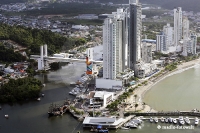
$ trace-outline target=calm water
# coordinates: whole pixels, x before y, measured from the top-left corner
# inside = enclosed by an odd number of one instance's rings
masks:
[[[35,101],[22,104],[8,105],[2,105],[2,109],[0,112],[0,133],[76,133],[77,131],[81,131],[81,133],[89,133],[89,130],[82,130],[81,124],[69,114],[65,114],[64,116],[60,117],[54,117],[48,118],[47,112],[50,104],[55,103],[62,104],[65,98],[74,98],[68,95],[68,93],[72,88],[69,87],[69,82],[76,81],[85,70],[85,64],[81,63],[75,63],[67,66],[62,67],[60,70],[43,75],[35,76],[39,79],[46,84],[42,91],[46,96],[40,100],[42,101]],[[199,89],[198,88],[199,76],[200,68],[195,68],[169,78],[165,80],[158,84],[146,94],[145,98],[145,102],[151,105],[156,109],[161,110],[174,110],[173,106],[174,107],[179,110],[183,108],[184,110],[194,108],[194,107],[198,108],[199,107],[197,103],[200,98],[198,98]],[[147,121],[142,125],[140,129],[134,129],[127,131],[123,130],[111,131],[111,133],[134,133],[132,132],[141,133],[179,133],[183,132],[190,133],[196,133],[200,132],[200,128],[196,127],[192,130],[165,130],[157,129],[157,124],[152,124]],[[5,113],[9,115],[9,119],[5,119],[4,117]],[[163,97],[157,97],[161,94],[165,94]],[[163,125],[167,127],[167,124]],[[98,55],[101,56],[101,54]]]
[[[199,105],[200,96],[199,98],[200,90],[200,84],[199,86],[200,78],[200,67],[196,66],[195,68],[190,69],[178,74],[168,77],[154,86],[154,87],[145,94],[144,102],[148,104],[153,108],[160,111],[162,110],[167,111],[184,110],[188,111],[193,109],[195,108],[200,109],[200,103]]]

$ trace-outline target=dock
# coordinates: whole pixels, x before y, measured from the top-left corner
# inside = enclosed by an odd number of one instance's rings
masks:
[[[129,115],[127,114],[124,115],[127,116],[131,115],[140,116],[193,116],[200,117],[200,112],[190,111],[175,111],[173,112],[155,112],[141,113],[136,113],[132,112],[134,113],[129,113]]]

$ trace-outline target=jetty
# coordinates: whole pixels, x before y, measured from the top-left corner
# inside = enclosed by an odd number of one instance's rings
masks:
[[[193,116],[200,117],[200,112],[194,111],[174,111],[170,112],[155,112],[141,113],[133,113],[135,112],[131,113],[125,113],[125,116],[133,115],[138,116]]]

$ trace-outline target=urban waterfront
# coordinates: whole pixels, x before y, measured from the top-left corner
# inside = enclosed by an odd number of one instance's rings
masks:
[[[35,77],[41,80],[46,85],[41,92],[46,95],[39,101],[25,102],[20,104],[10,105],[2,105],[2,110],[0,110],[0,133],[28,133],[76,133],[78,130],[82,133],[89,133],[89,130],[83,130],[81,126],[82,123],[75,119],[72,115],[68,114],[61,116],[48,118],[47,112],[51,103],[62,104],[66,98],[72,99],[75,98],[67,93],[73,88],[69,86],[69,82],[73,82],[80,78],[80,75],[85,72],[86,66],[84,63],[74,63],[62,67],[60,70],[54,72],[50,72],[46,74],[37,75]],[[156,85],[150,90],[146,93],[144,101],[150,105],[154,108],[158,110],[186,110],[195,108],[199,109],[197,105],[199,100],[198,93],[198,88],[195,89],[194,85],[198,86],[198,82],[200,78],[200,73],[199,75],[200,68],[197,67],[186,71],[182,72],[184,73],[177,74],[167,78]],[[200,126],[196,127],[193,129],[159,129],[156,127],[163,126],[170,126],[170,124],[163,124],[159,123],[157,124],[146,121],[138,129],[124,130],[119,129],[109,131],[112,133],[116,132],[121,133],[129,133],[133,132],[144,133],[149,132],[166,133],[170,132],[177,133],[183,132],[190,133],[200,132]],[[94,50],[96,59],[101,57],[103,55],[99,52],[102,52],[102,46],[98,46]],[[166,105],[165,100],[170,101],[173,94],[176,99],[170,103]],[[166,92],[162,90],[166,86],[170,91]],[[182,106],[171,107],[173,103]],[[8,119],[3,118],[5,114],[9,115]],[[165,98],[162,93],[169,94],[165,96],[170,99]],[[191,97],[184,95],[188,93]],[[175,92],[170,92],[173,90]],[[177,83],[174,85],[172,84]],[[153,92],[156,91],[157,93]],[[190,88],[190,90],[187,89]],[[156,102],[159,101],[159,103]]]

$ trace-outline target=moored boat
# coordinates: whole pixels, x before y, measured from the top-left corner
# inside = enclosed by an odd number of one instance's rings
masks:
[[[184,119],[186,124],[190,124],[190,122],[189,117],[187,117]]]
[[[173,120],[170,116],[168,120],[171,124],[173,121]]]
[[[151,116],[150,118],[150,122],[153,122],[153,118]]]
[[[172,118],[174,119],[172,120],[174,124],[177,124],[177,122],[176,118]]]
[[[131,128],[127,127],[121,127],[121,129],[125,130],[129,130]]]
[[[165,118],[165,123],[168,123],[168,118]]]
[[[154,119],[155,123],[158,123],[158,118],[156,116]]]
[[[198,125],[199,124],[199,120],[196,116],[195,118],[195,125]]]
[[[164,117],[161,117],[160,119],[162,123],[166,121],[165,120]]]
[[[185,123],[184,118],[183,120],[183,116],[179,116],[179,123],[182,125],[186,124]]]

